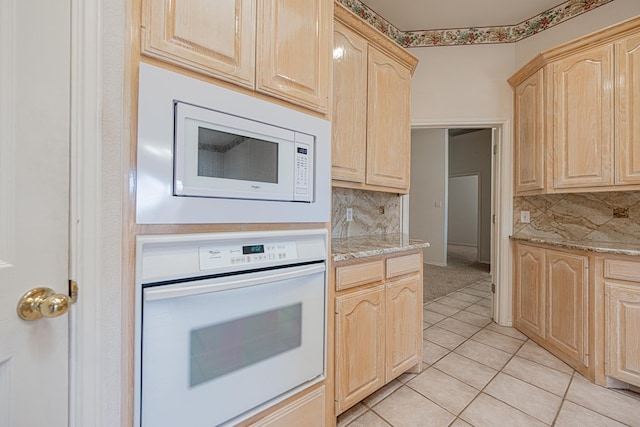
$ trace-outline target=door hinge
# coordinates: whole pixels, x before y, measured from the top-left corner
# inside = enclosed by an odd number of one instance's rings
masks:
[[[493,147],[493,154],[496,155],[498,151],[498,144],[494,144]]]
[[[77,301],[78,295],[78,285],[76,281],[71,279],[69,281],[69,288],[68,292],[71,302],[71,303],[75,303]]]
[[[492,283],[491,286],[491,291],[494,295],[495,294],[496,286],[495,288],[495,283]]]
[[[495,224],[496,222],[496,214],[492,214],[492,223]]]

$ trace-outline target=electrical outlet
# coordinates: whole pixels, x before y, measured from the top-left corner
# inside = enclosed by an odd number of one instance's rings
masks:
[[[346,221],[348,222],[352,222],[353,220],[353,209],[351,208],[347,208],[346,211]]]
[[[520,222],[523,223],[530,223],[530,211],[521,211],[520,214]]]

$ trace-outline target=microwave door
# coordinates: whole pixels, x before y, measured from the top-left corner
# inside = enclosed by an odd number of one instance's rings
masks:
[[[178,114],[176,126],[175,174],[174,195],[267,200],[293,200],[294,158],[294,132],[196,107],[189,106],[188,111],[182,111],[182,117]]]

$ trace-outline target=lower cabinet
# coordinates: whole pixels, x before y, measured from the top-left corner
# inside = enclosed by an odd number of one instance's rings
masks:
[[[359,263],[336,267],[336,286],[339,291],[336,300],[336,319],[335,330],[336,414],[340,414],[401,374],[414,367],[419,371],[422,363],[422,262],[421,253],[372,260],[365,258]],[[367,275],[362,272],[363,263],[375,274]],[[370,277],[370,284],[363,283],[363,277]],[[349,274],[353,271],[360,274]]]
[[[515,243],[514,317],[514,326],[582,373],[588,375],[589,363],[589,290],[588,257],[576,251],[564,251],[519,242]]]
[[[336,382],[338,407],[337,412],[339,413],[358,402],[385,384],[385,285],[367,289],[361,290],[336,298]]]
[[[640,386],[640,261],[627,258],[606,258],[602,260],[604,266],[602,280],[604,290],[605,312],[605,375],[636,386]]]
[[[588,314],[589,310],[588,303],[588,258],[584,255],[553,250],[545,250],[546,266],[546,298],[547,302],[546,329],[546,340],[579,364],[589,367],[588,352],[588,341],[589,327]]]

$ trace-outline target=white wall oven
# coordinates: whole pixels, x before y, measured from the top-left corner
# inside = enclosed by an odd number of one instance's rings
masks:
[[[152,236],[139,236],[137,242],[139,256],[136,268],[136,302],[135,425],[144,427],[232,425],[324,379],[325,371],[327,277],[326,272],[327,230],[302,230],[282,232],[254,232]]]
[[[330,222],[330,178],[331,134],[329,121],[141,62],[139,89],[137,171],[136,188],[136,220],[140,224]]]

